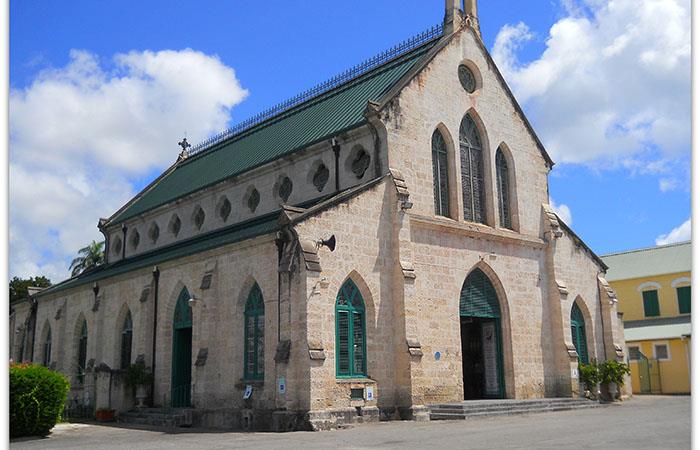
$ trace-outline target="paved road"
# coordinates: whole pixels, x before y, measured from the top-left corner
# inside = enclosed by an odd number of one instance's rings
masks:
[[[11,442],[11,449],[93,449],[97,450],[174,449],[292,449],[301,448],[305,450],[344,448],[349,450],[372,449],[423,449],[444,450],[453,448],[498,449],[634,449],[687,449],[691,448],[690,397],[656,397],[636,397],[630,401],[601,408],[565,412],[533,414],[525,416],[497,417],[444,422],[390,422],[361,425],[348,429],[324,432],[260,433],[211,432],[200,430],[180,430],[173,432],[138,430],[96,425],[70,424],[59,425],[48,438]]]

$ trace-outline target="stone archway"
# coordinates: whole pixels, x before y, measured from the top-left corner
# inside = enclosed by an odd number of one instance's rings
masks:
[[[183,288],[178,298],[175,308],[173,319],[172,356],[171,387],[171,407],[187,407],[191,405],[192,351],[192,315],[188,302],[191,297],[186,288]]]
[[[502,316],[497,292],[488,276],[479,268],[475,268],[469,273],[464,282],[460,295],[460,329],[462,356],[462,367],[464,394],[464,400],[488,398],[505,398],[506,392],[504,371],[503,342],[501,322]]]

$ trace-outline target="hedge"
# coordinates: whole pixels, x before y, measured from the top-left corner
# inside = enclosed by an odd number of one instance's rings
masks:
[[[63,410],[70,384],[64,376],[43,366],[30,364],[11,364],[10,369],[10,437],[31,436],[43,436],[47,435],[59,419]]]

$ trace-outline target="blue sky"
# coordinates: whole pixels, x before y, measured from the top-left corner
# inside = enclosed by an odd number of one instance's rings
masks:
[[[55,2],[14,0],[10,4],[11,171],[10,196],[10,275],[49,274],[56,279],[67,273],[67,262],[85,240],[98,239],[96,220],[109,215],[176,158],[176,143],[184,131],[195,141],[292,96],[443,20],[443,0],[417,0],[333,2],[319,0],[263,2],[225,1],[172,2],[88,1]],[[647,0],[647,11],[632,0],[609,3],[604,0],[533,0],[526,2],[491,0],[478,3],[483,39],[557,164],[550,177],[550,196],[575,230],[598,254],[651,245],[688,236],[690,212],[690,1]],[[161,93],[133,117],[134,108],[112,106],[109,99],[126,97],[133,92]],[[65,191],[49,181],[29,184],[23,175],[43,172],[70,185]],[[649,35],[646,22],[660,13],[669,30]],[[27,197],[47,199],[33,211],[19,212]],[[185,87],[172,81],[173,73],[189,73],[192,79]],[[220,87],[228,96],[218,96],[212,86]],[[62,207],[63,213],[46,213]]]

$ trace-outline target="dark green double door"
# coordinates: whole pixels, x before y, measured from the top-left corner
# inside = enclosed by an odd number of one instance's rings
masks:
[[[480,269],[475,269],[467,278],[462,288],[460,300],[460,323],[464,400],[505,397],[500,318],[500,308],[495,289],[485,274]]]
[[[192,320],[190,308],[188,302],[190,295],[184,288],[178,300],[174,316],[173,325],[172,367],[171,386],[171,403],[172,407],[187,407],[191,405],[191,378],[192,356]]]

